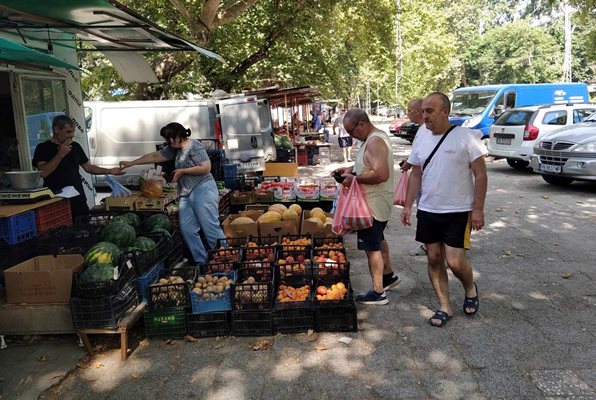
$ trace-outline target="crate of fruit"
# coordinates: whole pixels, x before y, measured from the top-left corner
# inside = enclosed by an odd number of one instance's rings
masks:
[[[229,335],[231,326],[230,311],[224,311],[220,312],[214,312],[195,314],[186,312],[187,334],[197,338],[208,337],[225,336]]]
[[[131,261],[136,272],[137,276],[142,276],[159,261],[165,259],[170,253],[173,247],[171,235],[164,232],[149,232],[140,234],[135,238],[134,246],[125,252],[125,257]]]
[[[115,267],[110,264],[104,264],[98,263],[86,265],[82,271],[73,273],[73,296],[81,298],[99,298],[111,296],[122,291],[125,286],[132,282],[134,285],[135,273],[131,263],[127,262],[123,262]]]
[[[236,271],[232,271],[228,274],[224,273],[217,273],[202,275],[198,276],[190,293],[191,306],[193,314],[211,312],[226,311],[231,309],[231,285],[235,280]]]
[[[313,237],[313,244],[314,248],[340,249],[344,249],[343,237]]]
[[[238,270],[238,279],[236,283],[232,284],[232,310],[270,310],[273,302],[273,282],[264,280],[258,282],[259,274],[248,275],[250,271]]]
[[[294,189],[295,191],[296,199],[299,201],[319,201],[320,195],[320,186],[319,182],[313,179],[300,179],[295,185]]]
[[[291,235],[287,234],[281,236],[281,246],[283,250],[307,250],[311,248],[312,244],[312,234],[301,234]]]
[[[313,301],[316,306],[333,306],[348,305],[353,303],[353,294],[349,280],[338,279],[336,276],[315,276],[314,281],[314,294]]]
[[[220,247],[219,249],[213,250],[208,251],[208,258],[207,256],[208,263],[212,262],[217,263],[227,262],[230,263],[235,263],[240,261],[242,256],[241,252],[241,248],[224,248]]]
[[[315,275],[335,275],[347,278],[349,277],[349,265],[344,247],[329,247],[329,245],[323,244],[322,247],[314,248],[313,251],[313,267],[315,270]]]
[[[145,310],[143,315],[145,324],[145,332],[148,337],[159,337],[168,339],[172,338],[183,338],[186,334],[186,315],[184,307],[172,307],[174,308],[151,310]]]
[[[244,262],[249,261],[253,261],[267,263],[274,263],[276,259],[277,251],[277,246],[264,246],[260,247],[256,246],[247,246],[243,249],[241,261]]]
[[[276,264],[275,268],[276,274],[281,281],[290,277],[305,279],[310,279],[312,276],[312,259],[311,250],[283,250],[283,249],[278,252]]]
[[[281,280],[277,286],[274,308],[276,310],[292,308],[310,308],[312,304],[311,283],[310,279],[290,279],[286,280]]]
[[[138,296],[134,282],[130,282],[121,289],[121,291],[115,294],[99,298],[85,298],[73,297],[70,302],[71,308],[71,312],[74,325],[77,330],[84,329],[115,329],[127,312],[135,308],[138,304]]]
[[[185,266],[172,269],[162,270],[160,273],[160,279],[156,283],[149,286],[149,305],[151,309],[162,309],[174,307],[186,307],[190,306],[189,294],[194,282],[196,278],[197,270],[195,266]]]
[[[247,240],[246,246],[253,247],[279,246],[280,240],[278,235],[274,235],[260,236],[250,235]]]
[[[238,237],[236,238],[223,238],[217,239],[216,246],[217,249],[226,248],[240,248],[246,245],[246,237]]]
[[[235,336],[269,336],[273,334],[273,323],[272,312],[269,310],[262,310],[256,311],[252,310],[248,311],[241,310],[239,311],[232,311],[231,316],[231,333]]]

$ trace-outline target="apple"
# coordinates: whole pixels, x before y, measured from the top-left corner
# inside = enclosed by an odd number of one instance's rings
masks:
[[[296,257],[296,261],[301,263],[304,262],[305,258],[303,255],[299,255]]]
[[[291,264],[294,263],[295,259],[294,261],[294,257],[290,256],[288,256],[285,261],[286,261],[287,264]]]

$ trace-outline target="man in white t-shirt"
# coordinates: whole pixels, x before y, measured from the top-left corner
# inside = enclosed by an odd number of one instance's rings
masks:
[[[422,105],[423,115],[425,124],[432,134],[417,137],[408,161],[412,166],[406,201],[401,217],[403,225],[411,225],[411,208],[416,197],[421,189],[422,193],[418,206],[416,240],[425,244],[427,251],[429,276],[439,302],[439,307],[429,321],[432,326],[444,327],[453,314],[452,308],[450,303],[447,272],[444,266],[445,261],[453,273],[462,283],[465,293],[463,312],[470,317],[479,311],[478,289],[474,281],[472,268],[464,253],[469,247],[471,229],[480,230],[484,225],[484,205],[487,187],[487,176],[484,158],[486,149],[470,129],[449,124],[450,101],[444,93],[435,92],[425,98]]]
[[[343,118],[345,114],[345,111],[341,110],[339,114],[335,119],[333,125],[333,134],[338,136],[338,142],[339,146],[342,150],[343,158],[345,163],[352,161],[351,155],[352,145],[352,138],[345,129],[343,125]]]

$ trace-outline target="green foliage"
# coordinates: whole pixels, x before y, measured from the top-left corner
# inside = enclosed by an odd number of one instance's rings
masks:
[[[562,50],[553,37],[543,28],[531,26],[526,20],[518,22],[504,25],[491,30],[477,40],[469,49],[466,54],[466,72],[469,86],[485,84],[553,82],[561,78]]]

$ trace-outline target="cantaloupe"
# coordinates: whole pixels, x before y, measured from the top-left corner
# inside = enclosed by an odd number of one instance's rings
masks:
[[[269,211],[260,216],[258,221],[263,223],[281,221],[281,215],[277,212],[271,211]]]
[[[274,204],[269,207],[269,211],[276,211],[280,213],[281,216],[287,209],[288,208],[284,205],[279,203],[275,203],[277,204]]]
[[[293,203],[295,204],[291,204],[289,207],[290,210],[294,210],[299,217],[302,213],[302,209],[300,205]]]
[[[310,216],[310,218],[316,218],[320,219],[322,223],[325,223],[327,217],[326,216],[324,212],[320,211],[314,211],[316,212],[311,211]]]
[[[314,218],[309,218],[308,221],[312,222],[317,224],[317,228],[322,229],[320,228],[324,228],[324,224],[323,223],[319,218],[313,217]]]
[[[230,225],[240,225],[253,223],[256,222],[252,219],[248,217],[241,216],[236,218],[232,221],[231,221]]]
[[[324,211],[319,207],[315,207],[310,211],[311,213],[311,215],[316,212],[320,212],[324,214]]]
[[[329,224],[330,225],[334,224],[333,223],[333,219],[329,217],[327,217],[324,224],[327,225]]]
[[[282,215],[282,219],[283,221],[290,220],[294,220],[298,219],[298,215],[295,210],[291,209],[287,209]]]

